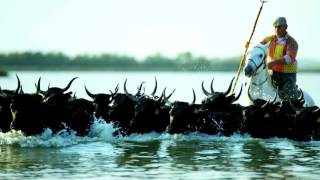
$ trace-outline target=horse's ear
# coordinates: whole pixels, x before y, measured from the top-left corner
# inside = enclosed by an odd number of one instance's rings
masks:
[[[260,43],[256,46],[259,46],[262,50],[263,48],[264,53],[267,54],[268,52],[268,46]]]

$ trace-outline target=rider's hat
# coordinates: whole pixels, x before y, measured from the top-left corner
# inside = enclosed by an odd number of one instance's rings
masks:
[[[273,25],[274,27],[278,26],[287,25],[287,22],[285,17],[277,17],[274,22]]]

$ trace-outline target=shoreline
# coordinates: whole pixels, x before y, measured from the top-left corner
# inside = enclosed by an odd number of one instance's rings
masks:
[[[215,69],[203,68],[198,68],[200,69],[192,68],[162,68],[164,67],[156,68],[147,68],[149,69],[143,68],[68,68],[64,67],[62,68],[58,67],[54,68],[29,68],[31,67],[24,68],[20,67],[18,68],[8,68],[5,70],[0,70],[0,76],[6,76],[12,71],[50,71],[54,72],[61,71],[72,71],[91,72],[95,72],[93,71],[100,72],[104,71],[109,72],[119,72],[123,71],[132,72],[148,72],[152,71],[157,72],[233,72],[237,73],[237,69],[219,69],[213,68]],[[304,68],[306,69],[302,69],[298,70],[298,73],[320,73],[320,68]]]

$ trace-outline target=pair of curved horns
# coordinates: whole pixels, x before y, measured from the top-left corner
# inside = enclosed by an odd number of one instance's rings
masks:
[[[157,80],[155,76],[155,86],[151,94],[151,96],[155,96],[155,94],[157,90]],[[141,93],[142,87],[145,82],[142,82],[138,88],[138,90],[136,94],[136,96],[142,95],[139,93]],[[127,78],[124,83],[124,91],[127,95],[130,94],[127,89],[126,86],[127,82]]]
[[[74,79],[73,77],[69,83],[68,83],[66,87],[62,89],[63,92],[67,91],[71,86],[71,85],[75,79],[79,78],[78,77],[74,77]],[[43,93],[45,92],[41,90],[41,85],[40,84],[41,80],[41,76],[38,80],[38,83],[36,85],[37,91],[35,92],[39,93],[39,92]],[[49,87],[48,88],[49,90]]]
[[[210,93],[207,91],[205,89],[203,84],[205,83],[202,81],[202,85],[201,83],[203,93],[207,96],[210,96],[214,94],[215,93],[213,89],[213,80],[215,79],[212,79],[210,87],[211,93]],[[232,79],[228,88],[226,92],[224,92],[224,96],[226,96],[230,93],[233,83],[233,82],[235,78],[234,76],[233,79]]]

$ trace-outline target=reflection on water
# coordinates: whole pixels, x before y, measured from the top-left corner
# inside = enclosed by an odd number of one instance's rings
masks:
[[[130,168],[143,167],[145,171],[146,170],[157,168],[157,166],[153,166],[152,164],[156,164],[160,162],[160,156],[159,158],[158,153],[160,146],[161,141],[155,140],[157,141],[139,142],[126,142],[115,144],[115,146],[123,152],[116,158],[114,163],[119,167],[125,167]]]
[[[247,154],[248,155],[247,159],[243,163],[246,168],[250,171],[255,172],[260,172],[262,176],[266,176],[276,174],[281,177],[283,176],[283,168],[282,170],[283,163],[281,159],[283,159],[279,153],[279,149],[275,149],[267,148],[263,142],[257,141],[249,141],[249,142],[243,144],[243,152]]]
[[[71,161],[73,164],[77,164],[75,156],[63,156],[63,154],[60,154],[58,149],[52,148],[47,149],[41,148],[23,148],[16,146],[11,145],[9,146],[1,145],[1,150],[0,161],[1,159],[0,167],[2,171],[0,174],[0,177],[42,177],[48,173],[53,172],[53,171],[62,175],[65,173],[69,173],[70,170],[72,170]],[[70,162],[70,163],[64,164],[65,160]]]
[[[59,148],[55,147],[22,147],[16,144],[7,145],[3,143],[0,147],[0,179],[9,177],[22,178],[57,178],[61,177],[76,178],[112,177],[157,178],[170,178],[174,177],[186,179],[200,178],[201,179],[211,179],[211,177],[223,178],[304,178],[310,178],[314,179],[320,175],[320,146],[319,142],[295,142],[283,139],[272,139],[264,140],[240,137],[215,137],[204,135],[196,135],[184,135],[180,137],[169,135],[160,135],[153,140],[144,140],[140,141],[124,139],[120,139],[110,142],[91,140],[79,144]],[[189,136],[191,140],[186,140]]]

